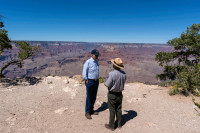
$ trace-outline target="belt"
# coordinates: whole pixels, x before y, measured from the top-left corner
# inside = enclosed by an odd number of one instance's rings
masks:
[[[109,91],[110,94],[122,94],[122,92],[115,92]]]
[[[89,80],[98,81],[100,79],[87,79]]]

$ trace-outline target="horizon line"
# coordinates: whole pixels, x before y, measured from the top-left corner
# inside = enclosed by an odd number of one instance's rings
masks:
[[[71,42],[80,43],[121,43],[134,44],[160,44],[167,45],[167,43],[150,43],[144,42],[146,43],[142,42],[138,43],[132,42],[100,42],[96,41],[98,42],[92,41],[50,41],[46,40],[46,41],[51,42],[67,42],[71,43],[69,42],[73,43]],[[10,40],[13,41],[29,41],[42,42],[46,42],[43,40],[44,41],[38,40]]]

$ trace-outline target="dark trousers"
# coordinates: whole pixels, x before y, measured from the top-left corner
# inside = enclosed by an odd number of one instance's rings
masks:
[[[122,101],[123,97],[122,92],[116,93],[112,92],[108,92],[108,105],[110,113],[109,124],[111,128],[114,128],[115,122],[115,114],[118,122],[118,124],[117,122],[118,126],[121,126],[122,124]]]
[[[99,84],[99,80],[91,80],[89,79],[87,84],[86,85],[86,98],[85,111],[86,113],[90,113],[92,112],[94,108],[94,104],[96,100],[97,93]]]

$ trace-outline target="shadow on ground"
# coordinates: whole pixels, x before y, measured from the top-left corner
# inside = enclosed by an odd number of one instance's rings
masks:
[[[0,83],[3,84],[1,85],[5,87],[14,86],[22,85],[25,86],[30,85],[34,85],[38,83],[42,80],[42,78],[30,77],[24,77],[26,78],[11,79],[4,78],[0,78]]]
[[[107,109],[108,109],[108,104],[105,102],[103,102],[100,107],[95,111],[97,112],[101,112]]]
[[[126,124],[125,123],[129,121],[137,116],[137,112],[136,112],[133,110],[126,111],[126,110],[124,111],[128,113],[127,114],[123,114],[122,117],[122,126]]]
[[[126,124],[127,122],[131,120],[137,116],[137,112],[136,112],[133,110],[128,110],[130,111],[125,110],[123,111],[128,113],[122,115],[122,126]],[[97,112],[101,112],[107,109],[108,109],[108,104],[105,102],[103,102],[100,107],[95,111]],[[115,121],[115,126],[116,128],[117,121]]]

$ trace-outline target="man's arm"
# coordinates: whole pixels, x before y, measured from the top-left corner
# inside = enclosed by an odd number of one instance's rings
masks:
[[[88,61],[87,61],[84,63],[82,75],[84,80],[88,80]]]
[[[113,83],[112,81],[112,77],[111,73],[109,73],[109,77],[108,78],[104,84],[106,87],[111,88]]]

